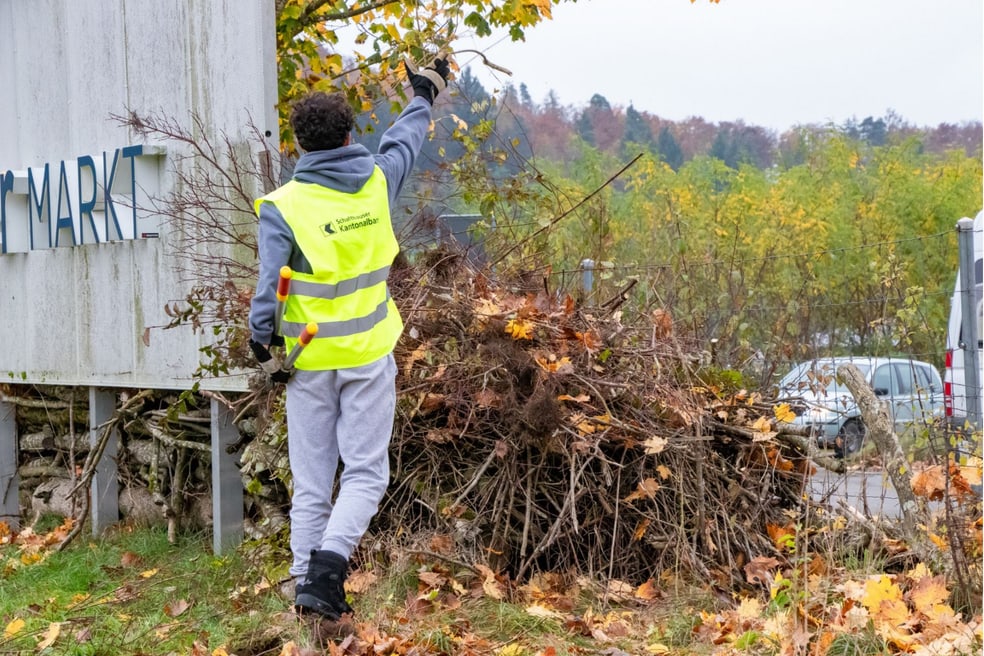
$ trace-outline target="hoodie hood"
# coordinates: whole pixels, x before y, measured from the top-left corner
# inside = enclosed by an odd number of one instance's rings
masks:
[[[375,166],[375,159],[365,146],[357,143],[334,149],[308,152],[302,155],[295,166],[292,178],[300,182],[317,184],[352,194],[362,188],[372,174]]]

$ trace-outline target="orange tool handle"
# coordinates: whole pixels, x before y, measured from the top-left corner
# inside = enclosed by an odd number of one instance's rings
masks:
[[[303,349],[309,344],[318,332],[318,327],[317,323],[309,322],[298,338],[297,342],[292,349],[282,365],[282,369],[287,370],[291,368]]]

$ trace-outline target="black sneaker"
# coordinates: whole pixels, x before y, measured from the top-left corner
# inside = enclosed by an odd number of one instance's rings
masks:
[[[307,573],[296,585],[295,610],[299,615],[316,614],[333,621],[338,621],[343,614],[352,614],[353,610],[346,600],[344,584],[347,573],[348,563],[346,559],[337,553],[326,550],[312,550]]]

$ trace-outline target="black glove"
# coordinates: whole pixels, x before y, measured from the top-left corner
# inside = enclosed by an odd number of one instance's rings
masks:
[[[438,58],[429,66],[419,69],[407,59],[404,60],[404,65],[415,96],[423,97],[432,105],[438,94],[446,88],[450,67],[448,61],[443,58]]]
[[[271,380],[275,383],[284,383],[288,382],[292,372],[282,369],[279,362],[273,358],[273,356],[267,347],[260,343],[250,339],[249,345],[262,369],[269,375]]]

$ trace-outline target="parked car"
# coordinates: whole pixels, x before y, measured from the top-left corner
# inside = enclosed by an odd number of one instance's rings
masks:
[[[866,431],[858,406],[850,391],[837,376],[837,369],[844,364],[852,364],[859,370],[882,403],[894,425],[895,433],[900,434],[913,427],[927,425],[943,415],[943,385],[940,375],[932,364],[903,358],[858,357],[835,357],[798,363],[779,383],[778,399],[789,404],[796,416],[791,424],[811,427],[821,448],[833,448],[838,457],[850,456],[861,449]]]

